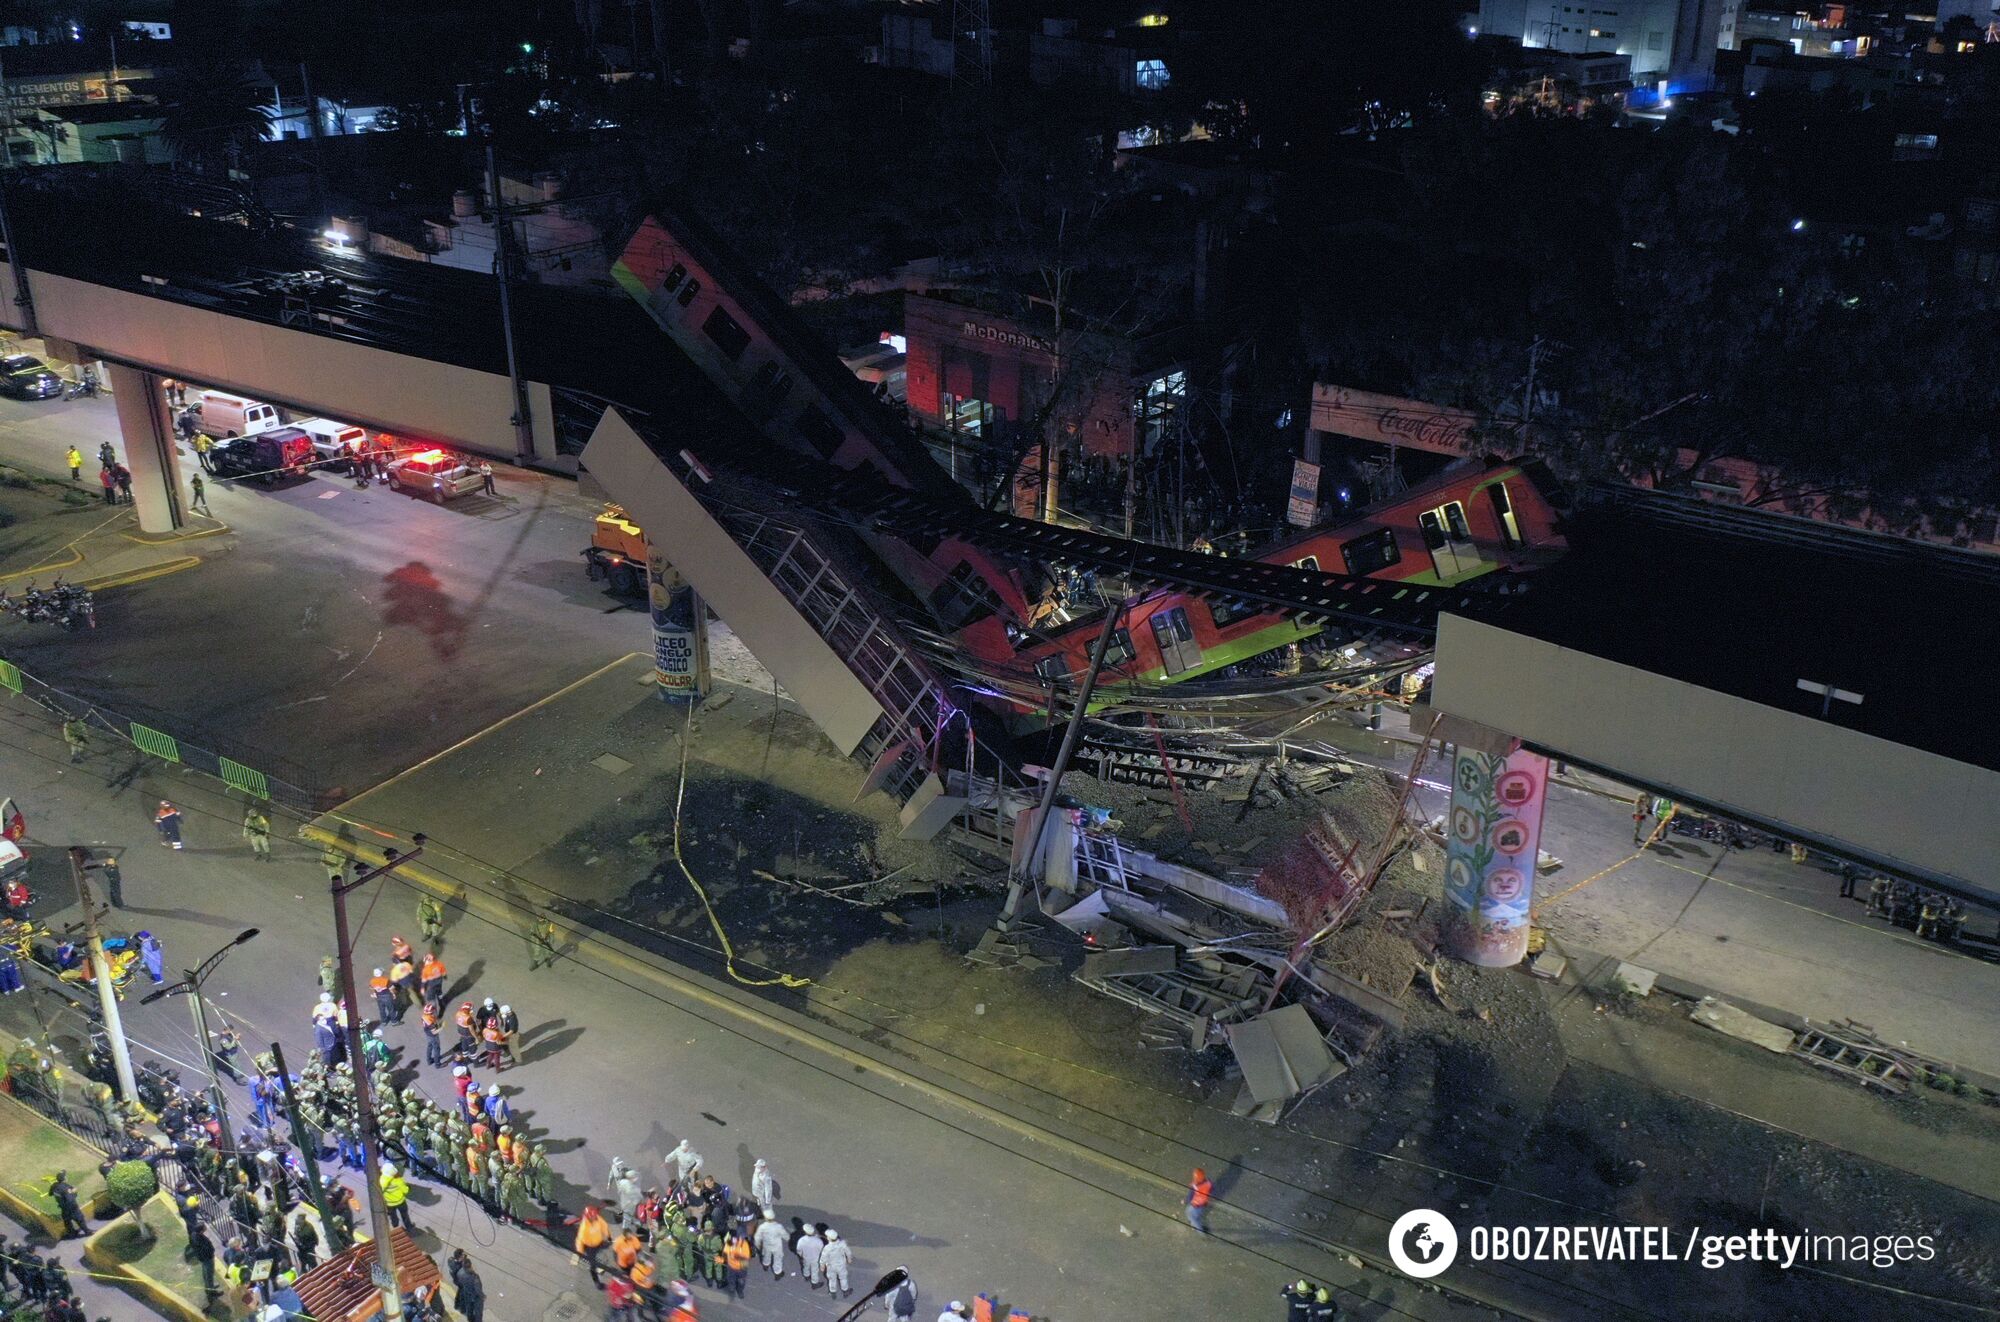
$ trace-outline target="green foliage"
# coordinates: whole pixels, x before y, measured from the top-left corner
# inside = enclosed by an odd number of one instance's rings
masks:
[[[116,1163],[106,1175],[107,1188],[114,1203],[124,1211],[136,1213],[159,1189],[159,1183],[154,1169],[143,1161],[129,1160]]]

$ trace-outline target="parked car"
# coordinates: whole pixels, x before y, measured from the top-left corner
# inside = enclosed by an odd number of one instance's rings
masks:
[[[429,449],[406,456],[392,463],[387,470],[387,481],[392,489],[424,497],[442,504],[457,496],[482,489],[483,480],[477,469],[460,457],[439,449]]]
[[[298,428],[283,427],[218,442],[209,450],[208,459],[213,472],[223,478],[254,478],[269,486],[284,478],[303,473],[317,460],[311,436]]]
[[[41,360],[33,355],[17,354],[0,358],[0,393],[17,399],[36,400],[59,396],[66,387],[62,377]]]
[[[308,434],[319,460],[332,471],[351,472],[353,468],[353,456],[369,447],[368,431],[360,427],[323,418],[315,418],[298,422],[297,427]]]

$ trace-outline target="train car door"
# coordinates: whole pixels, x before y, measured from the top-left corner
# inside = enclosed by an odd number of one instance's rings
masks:
[[[1418,516],[1421,531],[1439,577],[1448,582],[1479,567],[1484,559],[1473,540],[1462,503],[1452,501],[1434,509],[1424,511]]]
[[[1170,610],[1155,612],[1150,621],[1162,658],[1165,673],[1170,676],[1178,675],[1199,665],[1201,661],[1201,649],[1189,623],[1188,613],[1186,607],[1176,607]]]

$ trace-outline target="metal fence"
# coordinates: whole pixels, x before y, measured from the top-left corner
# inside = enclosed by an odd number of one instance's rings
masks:
[[[72,718],[82,719],[89,731],[126,744],[149,757],[206,775],[250,796],[310,817],[328,806],[323,788],[310,770],[280,754],[203,736],[206,742],[146,725],[88,698],[55,687],[8,662],[0,661],[0,692],[10,691],[47,712],[59,726]]]

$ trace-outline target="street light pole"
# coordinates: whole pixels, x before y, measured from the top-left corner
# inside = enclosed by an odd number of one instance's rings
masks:
[[[251,928],[241,932],[228,944],[213,953],[193,969],[184,970],[182,982],[153,991],[142,999],[142,1004],[151,1004],[169,995],[186,994],[190,999],[196,1042],[210,1083],[211,1101],[217,1118],[221,1145],[224,1151],[233,1150],[234,1144],[227,1113],[226,1098],[216,1064],[216,1056],[210,1044],[202,995],[204,982],[230,951],[256,937],[261,929]]]
[[[88,947],[107,1036],[110,1043],[121,1100],[131,1102],[139,1099],[110,967],[102,942],[98,913],[85,874],[87,869],[100,866],[85,847],[73,846],[67,852],[88,936]]]
[[[196,1040],[209,1076],[212,1103],[217,1119],[221,1149],[226,1153],[235,1147],[228,1117],[225,1097],[216,1068],[215,1057],[209,1040],[201,990],[192,972],[188,971],[184,975],[192,985],[188,993]]]
[[[371,1273],[371,1282],[381,1291],[386,1322],[402,1318],[400,1291],[395,1272],[394,1249],[390,1233],[392,1226],[380,1182],[380,1151],[369,1074],[362,1055],[361,1014],[354,975],[352,942],[348,928],[346,895],[422,854],[426,836],[417,834],[408,853],[385,849],[384,863],[358,873],[349,881],[332,880],[331,891],[335,914],[338,968],[347,1010],[345,1038],[355,1084],[356,1117],[364,1152],[364,1179],[372,1229],[377,1249],[377,1265]]]

